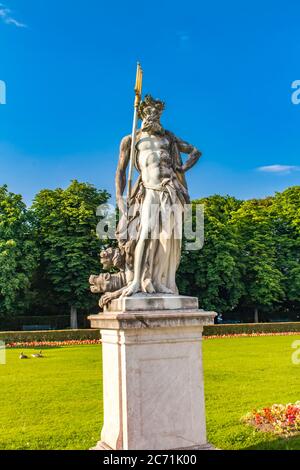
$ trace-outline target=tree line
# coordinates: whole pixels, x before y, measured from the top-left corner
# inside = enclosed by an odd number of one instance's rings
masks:
[[[205,231],[205,243],[200,251],[183,251],[178,276],[178,285],[181,294],[198,296],[201,308],[222,313],[225,319],[237,319],[241,321],[270,321],[274,319],[300,320],[300,186],[294,186],[272,197],[242,201],[230,196],[216,195],[194,201],[204,205]],[[71,312],[74,323],[77,311],[86,314],[97,311],[97,297],[89,292],[88,278],[90,273],[100,273],[99,253],[105,243],[97,238],[96,227],[99,220],[96,214],[96,208],[110,199],[107,191],[98,189],[92,185],[73,180],[67,189],[43,190],[36,195],[31,206],[27,207],[21,196],[10,192],[6,186],[0,187],[0,317],[4,318],[22,315],[56,315]]]

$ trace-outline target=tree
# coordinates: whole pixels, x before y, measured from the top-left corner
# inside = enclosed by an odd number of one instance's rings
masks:
[[[96,189],[93,185],[79,182],[74,180],[67,189],[43,190],[38,193],[33,201],[32,212],[36,220],[36,227],[41,253],[41,276],[40,289],[43,301],[47,302],[47,294],[60,306],[67,306],[71,313],[71,327],[77,327],[77,310],[82,308],[86,311],[95,305],[95,298],[89,291],[88,278],[91,273],[99,270],[98,256],[101,244],[96,235],[97,218],[96,213],[97,207],[108,200],[109,194],[105,191]]]
[[[300,186],[294,186],[281,193],[276,193],[273,204],[271,213],[274,226],[274,232],[276,237],[277,265],[283,276],[283,283],[285,294],[285,300],[283,308],[291,315],[295,316],[295,313],[299,315],[300,311]]]
[[[205,240],[203,248],[198,251],[188,251],[183,250],[180,268],[178,274],[178,283],[180,292],[189,295],[193,295],[198,296],[201,308],[211,310],[215,310],[219,313],[229,312],[236,307],[243,292],[243,286],[241,282],[241,275],[239,269],[239,247],[236,229],[230,222],[232,215],[241,205],[241,201],[229,196],[224,197],[217,195],[195,201],[194,204],[204,204],[204,220]]]
[[[37,266],[38,258],[38,250],[34,241],[31,215],[27,210],[21,196],[8,191],[7,186],[1,186],[0,189],[0,317],[11,316],[22,313],[28,309],[31,298],[31,287],[34,273]]]
[[[276,237],[271,213],[273,198],[265,198],[267,199],[245,201],[237,211],[233,215],[231,224],[237,229],[239,240],[239,252],[240,270],[244,287],[244,293],[240,300],[240,308],[250,308],[253,310],[255,323],[259,321],[259,309],[263,310],[270,309],[284,298],[283,279],[283,273],[278,269],[277,262]]]

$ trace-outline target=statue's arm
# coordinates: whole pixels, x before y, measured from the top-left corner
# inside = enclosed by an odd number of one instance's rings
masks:
[[[116,187],[116,198],[118,203],[120,202],[124,192],[126,185],[126,170],[129,163],[130,158],[131,142],[131,137],[130,135],[123,138],[120,145],[120,149],[119,160],[117,169],[116,174],[116,181],[115,179]]]
[[[179,171],[185,172],[194,166],[198,161],[202,155],[201,151],[196,148],[196,147],[181,139],[177,137],[176,136],[176,141],[178,148],[178,149],[181,153],[188,154],[188,157],[186,161],[181,168],[178,168]]]

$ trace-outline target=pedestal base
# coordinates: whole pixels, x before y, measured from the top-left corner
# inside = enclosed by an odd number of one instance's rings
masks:
[[[181,450],[185,451],[198,450],[217,450],[215,447],[208,443],[207,444],[199,446],[195,446],[186,448],[174,449],[170,449],[171,451],[174,450],[174,451]],[[101,451],[110,451],[114,452],[114,450],[107,446],[104,442],[100,441],[99,441],[95,447],[90,449],[90,450]]]
[[[203,325],[212,323],[216,313],[198,310],[195,298],[175,296],[155,296],[139,295],[117,302],[110,307],[121,309],[89,317],[92,327],[101,329],[103,356],[104,415],[104,424],[101,435],[101,441],[95,449],[112,450],[145,450],[207,449],[202,362],[202,349],[201,344]],[[150,309],[153,304],[160,309]]]

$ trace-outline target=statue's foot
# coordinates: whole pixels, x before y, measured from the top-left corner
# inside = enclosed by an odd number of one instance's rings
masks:
[[[156,293],[173,294],[175,293],[170,289],[163,285],[158,283],[157,283],[154,285]]]
[[[144,287],[144,289],[147,293],[152,294],[156,293],[156,291],[151,281],[150,280],[146,281],[146,282],[143,287]]]
[[[127,297],[132,295],[140,291],[140,282],[137,282],[133,281],[127,288],[126,287],[122,293],[121,297]]]

